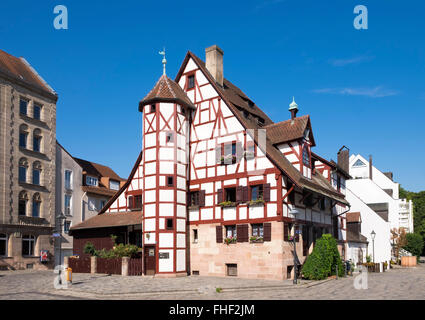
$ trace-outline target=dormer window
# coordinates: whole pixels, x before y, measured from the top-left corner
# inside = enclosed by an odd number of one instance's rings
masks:
[[[303,164],[308,167],[310,166],[310,157],[309,153],[308,148],[307,146],[304,146],[302,154],[303,160]]]
[[[189,89],[193,89],[195,86],[195,76],[193,75],[189,75],[187,78],[187,87],[188,91]]]
[[[354,163],[353,167],[363,167],[367,165],[359,159]]]
[[[109,188],[112,190],[119,190],[120,185],[119,181],[111,180],[110,180],[109,184]]]
[[[90,176],[86,176],[86,185],[89,186],[98,186],[98,178],[97,178]]]

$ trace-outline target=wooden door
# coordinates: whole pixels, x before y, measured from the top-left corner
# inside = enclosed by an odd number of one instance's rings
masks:
[[[145,271],[145,275],[154,275],[156,271],[156,253],[155,246],[145,246],[144,251],[144,261]]]

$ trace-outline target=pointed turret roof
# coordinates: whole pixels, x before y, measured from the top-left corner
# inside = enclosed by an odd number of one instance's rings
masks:
[[[142,111],[145,105],[157,102],[175,102],[188,107],[195,109],[195,107],[185,92],[181,88],[178,84],[169,78],[164,73],[160,78],[152,90],[140,101],[139,106],[139,111],[143,112]]]

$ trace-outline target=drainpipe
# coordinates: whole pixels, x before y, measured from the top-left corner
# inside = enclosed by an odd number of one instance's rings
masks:
[[[84,192],[84,193],[81,199],[81,222],[85,221],[84,220],[83,214],[84,206],[84,197],[86,196],[87,192]]]

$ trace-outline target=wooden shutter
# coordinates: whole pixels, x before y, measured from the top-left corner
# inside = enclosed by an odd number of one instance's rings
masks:
[[[223,189],[219,189],[217,192],[217,204],[221,204],[219,203],[223,202]]]
[[[248,225],[246,224],[242,224],[244,225],[237,225],[237,242],[248,242]]]
[[[244,187],[243,188],[243,202],[248,202],[249,200],[249,188],[250,187],[246,186]]]
[[[264,184],[263,187],[263,199],[265,202],[269,202],[270,200],[270,184]]]
[[[221,163],[222,151],[222,146],[220,145],[216,147],[216,163]]]
[[[243,151],[242,144],[241,142],[236,142],[236,162],[238,162],[242,159],[243,155]]]
[[[243,202],[243,186],[240,186],[236,188],[236,202],[238,203]]]
[[[223,235],[222,226],[216,226],[216,242],[219,243],[223,243]]]
[[[289,228],[288,223],[284,223],[284,241],[289,241]]]
[[[127,203],[129,209],[133,208],[133,196],[128,196],[128,205]]]
[[[200,190],[199,193],[198,197],[199,205],[200,206],[202,207],[205,206],[205,190]]]
[[[264,223],[263,228],[263,233],[264,237],[263,240],[266,241],[271,241],[271,223]]]

